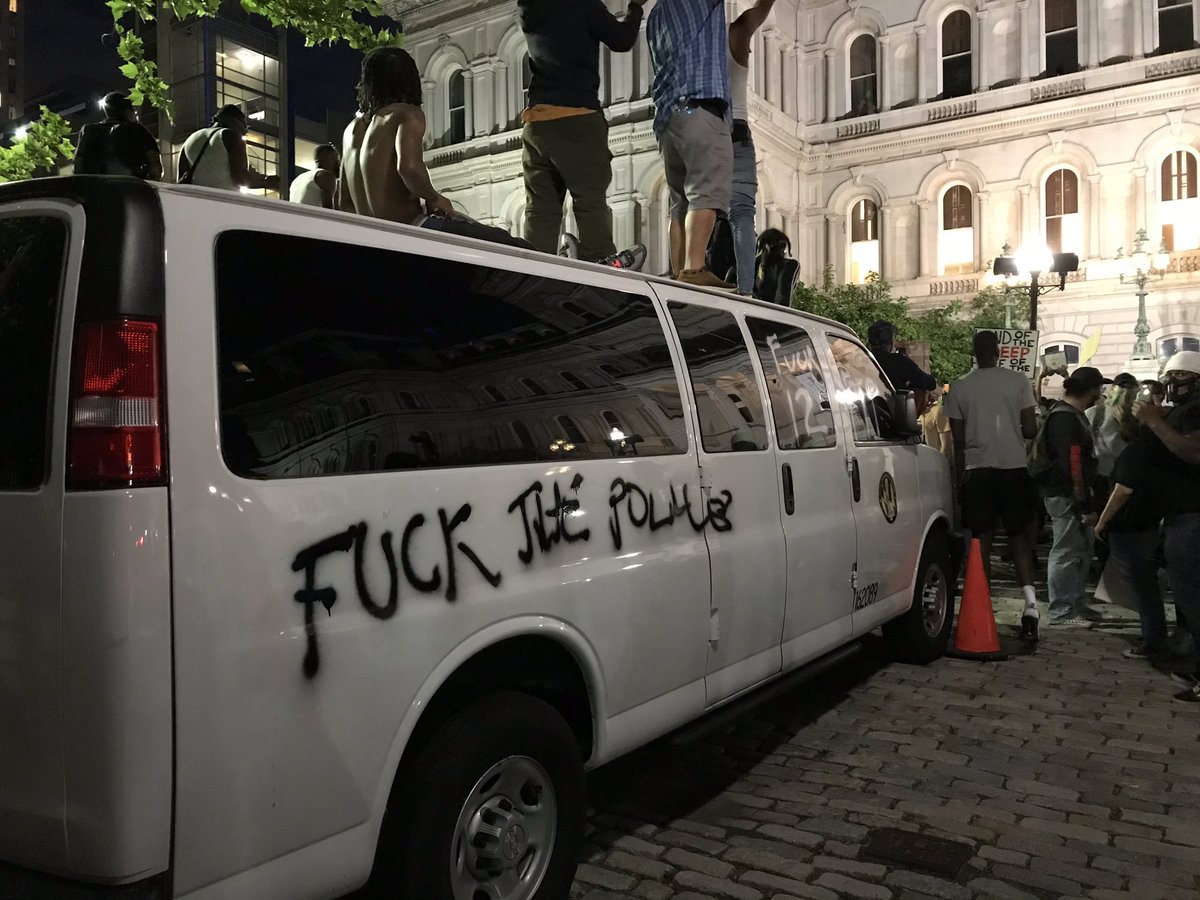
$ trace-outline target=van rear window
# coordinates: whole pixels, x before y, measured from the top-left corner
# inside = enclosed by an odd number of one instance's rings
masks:
[[[456,261],[293,236],[237,231],[224,233],[217,242],[219,369],[222,445],[226,463],[234,473],[255,478],[284,478],[391,470],[686,453],[687,440],[678,379],[655,308],[648,297]]]
[[[39,487],[47,481],[50,443],[49,428],[58,318],[67,251],[67,226],[61,219],[45,216],[0,217],[0,356],[6,371],[0,386],[0,490],[27,490]]]

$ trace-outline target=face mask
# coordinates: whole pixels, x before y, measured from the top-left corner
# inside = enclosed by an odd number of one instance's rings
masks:
[[[1200,376],[1190,373],[1184,375],[1167,375],[1166,380],[1166,400],[1175,405],[1181,405],[1195,400],[1200,394],[1197,390],[1197,384],[1200,380]]]

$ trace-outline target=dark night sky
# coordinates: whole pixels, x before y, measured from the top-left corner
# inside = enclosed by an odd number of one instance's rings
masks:
[[[106,48],[100,38],[111,29],[111,13],[102,0],[36,0],[27,4],[26,41],[26,99],[30,100],[55,90],[74,87],[94,91],[98,97],[108,90],[119,89],[127,83],[116,70],[120,62],[115,50]],[[304,48],[299,35],[291,34],[289,42],[289,84],[293,106],[297,115],[323,122],[326,108],[351,109],[361,55],[343,46],[328,48]]]

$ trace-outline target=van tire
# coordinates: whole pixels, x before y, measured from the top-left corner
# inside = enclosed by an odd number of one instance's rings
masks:
[[[945,654],[953,624],[954,610],[955,578],[945,537],[935,533],[928,537],[920,559],[912,604],[906,613],[883,626],[884,641],[892,657],[901,662],[920,664],[928,664]],[[935,615],[927,599],[939,605],[940,613]]]
[[[456,900],[455,886],[476,877],[491,878],[491,874],[454,876],[454,859],[470,874],[492,865],[506,865],[506,856],[528,860],[527,873],[542,872],[535,891],[531,882],[508,894],[515,900],[557,900],[568,895],[581,851],[585,803],[583,763],[577,739],[561,715],[547,703],[520,692],[497,692],[478,699],[444,722],[418,753],[393,792],[378,845],[372,883],[386,891],[384,896],[418,900]],[[519,783],[529,806],[505,807],[506,794],[491,794],[491,787]],[[543,857],[515,835],[545,834],[552,818],[553,836]],[[486,829],[500,825],[498,837]],[[472,829],[471,822],[487,827]]]

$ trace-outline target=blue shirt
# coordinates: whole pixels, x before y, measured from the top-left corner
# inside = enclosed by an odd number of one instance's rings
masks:
[[[654,74],[653,99],[655,106],[654,132],[661,135],[678,102],[687,99],[723,98],[727,105],[726,119],[729,115],[730,93],[727,61],[728,53],[728,37],[723,0],[658,0],[647,21],[647,37]]]

